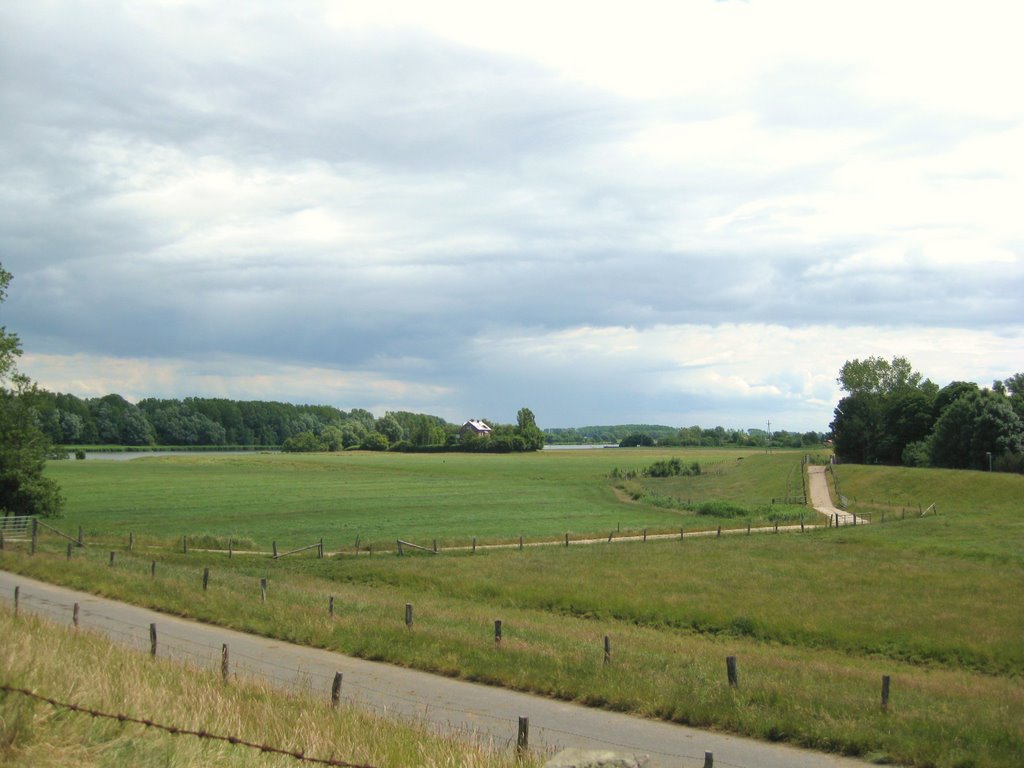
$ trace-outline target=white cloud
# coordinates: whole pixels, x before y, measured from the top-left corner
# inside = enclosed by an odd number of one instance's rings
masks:
[[[821,429],[830,417],[837,367],[853,356],[904,354],[931,377],[988,380],[1019,368],[1023,292],[1024,97],[1016,82],[1024,56],[1015,39],[1022,10],[1004,1],[957,7],[924,2],[827,4],[805,0],[688,3],[642,0],[627,7],[528,1],[502,11],[470,2],[218,3],[169,2],[81,9],[72,4],[0,6],[0,251],[15,280],[3,322],[21,335],[44,384],[81,393],[202,394],[330,400],[344,407],[427,407],[455,418],[546,400],[557,424],[634,419],[632,408],[684,423],[782,407],[795,422]]]

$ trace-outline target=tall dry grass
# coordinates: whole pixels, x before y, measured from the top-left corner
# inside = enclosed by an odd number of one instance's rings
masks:
[[[258,680],[235,680],[225,686],[217,674],[125,650],[92,633],[63,628],[24,613],[16,619],[8,606],[0,606],[0,682],[89,708],[237,738],[318,757],[374,766],[521,766],[507,747],[434,733],[426,727],[390,719],[347,706],[336,709],[298,694],[281,692]],[[16,693],[0,693],[0,765],[16,768],[108,766],[239,767],[303,765],[291,757],[267,755],[245,747],[183,735],[173,735],[153,729],[68,711]],[[539,757],[530,757],[525,765],[539,765]]]

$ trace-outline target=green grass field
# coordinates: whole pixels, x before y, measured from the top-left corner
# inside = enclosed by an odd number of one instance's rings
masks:
[[[667,497],[693,502],[724,499],[755,512],[774,498],[792,496],[799,480],[799,454],[699,454],[707,471],[699,477],[629,480],[624,494],[607,475],[675,454],[691,462],[698,454],[677,450],[546,453],[529,457],[425,457],[391,456],[201,458],[58,464],[51,468],[70,498],[66,527],[82,524],[98,541],[65,561],[62,540],[43,537],[38,555],[6,551],[3,567],[197,618],[367,657],[598,705],[891,762],[924,766],[1020,766],[1024,751],[1024,608],[1024,477],[980,473],[862,467],[838,467],[841,489],[875,524],[794,534],[730,535],[710,538],[431,554],[270,558],[181,551],[174,538],[198,527],[209,534],[246,536],[264,546],[283,520],[246,513],[246,501],[259,510],[270,492],[293,500],[285,524],[314,520],[294,541],[329,535],[324,526],[339,519],[386,544],[394,537],[465,541],[471,535],[503,541],[518,535],[556,539],[566,530],[601,535],[615,527],[716,528],[716,519],[643,501]],[[739,657],[742,686],[733,691],[725,684],[724,655]],[[887,716],[878,707],[881,675],[893,676],[893,702]],[[496,654],[490,633],[494,618],[505,621],[505,646]],[[341,487],[353,489],[344,514],[327,502]],[[416,631],[407,632],[401,620],[405,602],[416,605]],[[128,530],[147,537],[131,557],[124,550]],[[603,636],[613,639],[614,664],[601,664]],[[257,583],[266,575],[273,598],[262,607]],[[373,529],[382,509],[405,509]],[[326,617],[326,596],[336,596],[338,616]],[[204,566],[213,573],[209,593],[199,587]],[[935,502],[940,514],[918,517],[917,510]],[[193,512],[177,513],[182,497],[192,497]],[[218,521],[195,513],[213,503]],[[109,548],[120,550],[115,568],[106,565]],[[159,577],[148,576],[154,559]]]
[[[474,537],[489,541],[553,538],[566,534],[605,535],[611,530],[670,529],[711,524],[680,512],[651,505],[622,504],[607,476],[615,467],[640,469],[660,458],[682,454],[705,465],[705,486],[722,480],[721,473],[735,473],[739,458],[768,466],[771,478],[762,489],[750,489],[751,502],[768,503],[773,496],[785,496],[785,474],[799,467],[800,453],[764,454],[721,450],[696,451],[612,450],[558,451],[513,455],[349,453],[329,454],[264,454],[253,456],[205,456],[141,458],[129,461],[69,461],[52,463],[47,472],[63,487],[69,503],[62,524],[74,531],[81,525],[87,537],[136,534],[161,540],[204,535],[249,539],[265,550],[276,540],[284,547],[297,546],[324,538],[329,549],[352,545],[357,537],[366,545],[393,546],[396,539],[468,543]]]

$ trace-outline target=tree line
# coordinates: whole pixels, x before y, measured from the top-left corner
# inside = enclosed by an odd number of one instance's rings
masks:
[[[660,425],[631,425],[626,425],[549,429],[543,430],[548,444],[616,444],[622,447],[646,446],[693,447],[749,447],[753,448],[772,447],[796,448],[820,446],[827,437],[822,433],[811,431],[801,433],[782,430],[774,431],[770,434],[766,430],[754,428],[745,430],[729,429],[719,426],[708,428],[693,426],[680,428]]]
[[[93,445],[203,447],[255,447],[278,448],[288,451],[336,451],[350,449],[409,451],[428,448],[500,452],[537,450],[543,446],[543,437],[529,408],[520,409],[515,426],[488,422],[493,431],[488,439],[460,433],[460,426],[433,415],[403,411],[388,412],[379,418],[361,407],[346,411],[329,405],[301,405],[272,401],[239,401],[222,398],[144,399],[134,404],[118,394],[83,399],[71,394],[37,391],[33,406],[39,428],[53,444],[63,446]]]
[[[847,394],[836,406],[832,425],[835,453],[840,460],[853,463],[902,465],[1019,472],[1024,471],[1024,372],[993,382],[992,388],[983,388],[973,382],[955,381],[941,388],[914,370],[906,357],[894,357],[890,362],[876,356],[864,360],[854,359],[844,364],[836,381]]]

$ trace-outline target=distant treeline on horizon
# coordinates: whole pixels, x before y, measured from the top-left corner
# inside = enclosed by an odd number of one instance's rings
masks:
[[[450,445],[467,437],[459,435],[463,424],[453,424],[438,416],[404,411],[389,412],[379,418],[361,407],[346,411],[328,405],[301,405],[272,401],[237,401],[223,398],[145,399],[133,404],[116,393],[91,399],[42,390],[37,394],[36,407],[40,429],[57,445],[186,446],[253,446],[278,448],[314,435],[325,450],[366,447],[378,450]],[[546,444],[599,444],[709,446],[765,446],[768,442],[768,432],[758,429],[743,430],[630,424],[540,430]],[[795,433],[780,431],[771,433],[772,445],[790,447],[820,445],[825,436],[817,432]],[[523,425],[503,425],[483,419],[494,428],[493,438],[511,441],[523,432]]]

